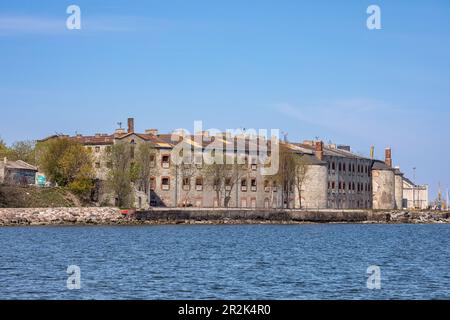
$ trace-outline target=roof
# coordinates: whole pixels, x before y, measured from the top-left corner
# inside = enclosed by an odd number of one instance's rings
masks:
[[[114,135],[108,135],[104,134],[106,135],[85,136],[78,135],[73,137],[70,137],[70,139],[77,141],[85,145],[112,145],[114,142]]]
[[[7,160],[6,163],[6,168],[8,169],[23,170],[27,170],[38,171],[37,167],[36,167],[21,160],[13,161]],[[5,162],[3,160],[0,164],[3,168],[5,166]]]
[[[372,166],[372,170],[378,170],[395,171],[395,169],[388,166],[382,161],[378,160],[374,160]]]
[[[150,142],[154,147],[165,148],[172,148],[173,144],[165,141],[161,139],[157,136],[152,134],[144,134],[131,132],[123,135],[117,136],[116,139],[120,140],[133,136],[133,135],[138,137],[143,140],[146,141]]]
[[[340,149],[337,147],[333,147],[329,145],[324,144],[323,148],[324,154],[324,156],[342,157],[345,158],[362,159],[371,160],[371,159],[344,149]],[[310,154],[314,154],[315,152],[315,145],[310,144],[306,143],[293,143],[293,145],[297,146],[302,152]]]

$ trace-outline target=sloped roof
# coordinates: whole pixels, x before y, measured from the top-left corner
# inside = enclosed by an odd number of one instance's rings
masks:
[[[6,167],[7,169],[26,170],[38,171],[37,167],[36,167],[21,160],[13,161],[7,160],[6,163]],[[3,160],[0,164],[1,166],[5,166],[5,162]]]
[[[374,160],[372,166],[372,170],[384,170],[395,171],[395,169],[388,166],[382,161],[378,160]]]

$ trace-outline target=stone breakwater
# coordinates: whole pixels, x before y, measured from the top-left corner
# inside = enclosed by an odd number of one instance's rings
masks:
[[[129,219],[122,215],[119,209],[115,208],[100,208],[96,207],[92,208],[86,207],[81,208],[0,208],[0,226],[27,225],[71,225],[78,224],[83,225],[92,224],[99,225],[104,224],[104,225],[125,223]]]
[[[187,208],[179,209],[161,208],[145,211],[131,212],[125,216],[118,208],[46,208],[40,209],[20,208],[0,208],[0,226],[35,225],[121,225],[144,224],[250,224],[272,223],[279,224],[314,223],[450,223],[450,214],[441,212],[391,211],[349,210],[322,210],[318,211],[249,209],[209,209]]]
[[[188,209],[160,209],[138,212],[134,214],[133,219],[142,223],[165,224],[169,223],[173,224],[184,223],[188,224],[197,223],[211,224],[268,223],[288,224],[305,223],[450,223],[450,214],[439,212],[425,212],[391,211],[355,210],[324,210],[310,211],[298,210],[242,209],[200,209],[190,208]]]

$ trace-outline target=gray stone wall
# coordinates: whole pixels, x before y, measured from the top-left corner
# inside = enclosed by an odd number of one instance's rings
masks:
[[[373,209],[385,209],[390,210],[395,209],[395,175],[393,170],[373,170],[372,173],[373,199]]]
[[[303,186],[301,194],[302,198],[302,208],[306,208],[319,209],[327,208],[327,196],[328,178],[327,165],[309,165],[308,168],[306,178]],[[298,204],[298,191],[296,195],[297,201]]]
[[[372,204],[372,195],[371,160],[362,158],[351,158],[331,156],[325,156],[324,160],[328,162],[328,208],[340,209],[363,208],[371,208]]]
[[[396,209],[402,209],[403,205],[403,176],[400,174],[395,174],[395,205]]]

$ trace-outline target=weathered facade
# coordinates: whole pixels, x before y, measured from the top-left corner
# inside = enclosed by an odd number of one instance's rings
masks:
[[[189,174],[185,173],[184,167],[177,164],[172,159],[176,146],[181,142],[187,144],[194,149],[206,150],[211,140],[207,132],[198,133],[192,136],[186,136],[182,134],[159,134],[156,129],[150,129],[141,134],[135,132],[133,119],[128,119],[128,130],[119,129],[113,134],[98,134],[94,136],[76,136],[71,138],[77,140],[91,150],[94,155],[94,165],[99,182],[107,179],[109,165],[106,154],[114,144],[123,143],[130,145],[134,151],[142,144],[150,144],[155,151],[151,161],[152,171],[148,190],[143,190],[140,186],[136,186],[136,207],[143,208],[153,206],[180,207],[184,206],[203,207],[222,207],[226,197],[228,207],[249,208],[294,208],[317,209],[402,209],[404,202],[404,191],[403,174],[392,166],[391,149],[386,149],[385,160],[381,161],[353,153],[349,146],[338,146],[331,144],[325,144],[321,141],[306,141],[299,143],[278,142],[297,157],[302,159],[304,168],[302,183],[298,183],[287,192],[279,178],[261,175],[260,165],[253,156],[235,146],[235,142],[222,137],[218,140],[226,147],[231,144],[235,154],[244,155],[246,167],[245,174],[239,176],[238,180],[226,185],[221,192],[217,192],[217,187],[211,183],[205,173],[201,164],[193,164]]]
[[[20,160],[16,161],[9,161],[6,157],[0,163],[0,183],[3,183],[15,185],[32,185],[36,183],[36,178],[37,168],[25,162]]]
[[[410,180],[404,177],[403,180],[403,195],[402,204],[403,208],[414,209],[421,209],[423,210],[429,208],[429,192],[428,185],[417,185]]]

